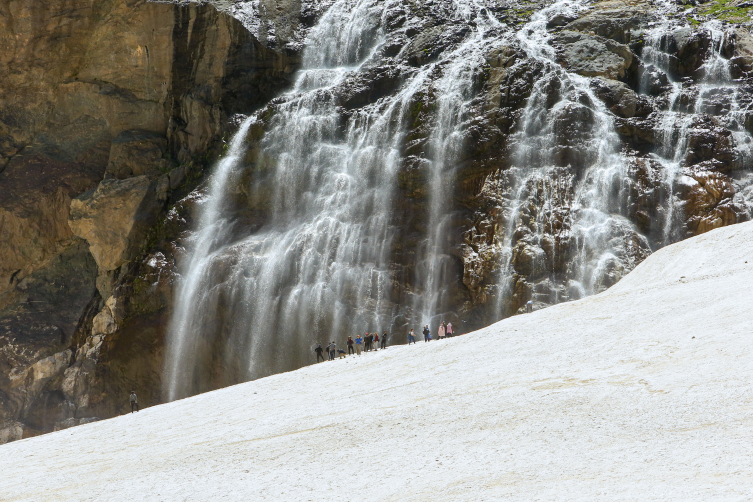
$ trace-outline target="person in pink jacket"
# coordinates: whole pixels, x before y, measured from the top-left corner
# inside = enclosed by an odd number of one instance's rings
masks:
[[[445,338],[445,334],[446,334],[444,323],[442,323],[439,325],[438,332],[438,337],[440,340]]]
[[[446,334],[449,338],[450,337],[453,335],[453,328],[451,323],[448,323],[447,326],[446,330]]]

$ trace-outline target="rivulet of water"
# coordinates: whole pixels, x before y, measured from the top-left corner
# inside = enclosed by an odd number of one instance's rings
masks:
[[[421,325],[430,325],[433,331],[442,320],[442,314],[450,307],[448,294],[451,289],[450,283],[458,279],[453,268],[450,248],[458,244],[451,242],[456,170],[462,150],[467,147],[464,134],[472,117],[471,104],[474,97],[473,83],[483,66],[490,48],[500,43],[502,33],[501,25],[478,1],[455,0],[459,18],[472,27],[472,32],[465,42],[453,51],[436,66],[442,75],[432,83],[431,90],[436,96],[436,112],[432,131],[428,141],[429,172],[428,187],[429,203],[428,234],[419,247],[415,281],[421,294],[414,296],[413,311]]]

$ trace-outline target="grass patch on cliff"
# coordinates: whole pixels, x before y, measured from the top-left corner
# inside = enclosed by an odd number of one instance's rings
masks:
[[[735,5],[735,0],[715,0],[706,4],[699,8],[699,14],[709,16],[720,20],[736,22],[741,22],[753,20],[753,7],[739,7]]]

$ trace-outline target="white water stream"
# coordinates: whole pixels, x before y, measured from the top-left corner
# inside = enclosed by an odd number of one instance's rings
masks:
[[[667,76],[671,89],[667,101],[667,106],[659,122],[659,134],[660,144],[656,158],[662,166],[669,196],[666,205],[663,232],[663,245],[667,245],[682,239],[680,234],[683,205],[676,197],[675,188],[689,153],[691,135],[698,119],[704,115],[712,116],[718,123],[732,132],[733,148],[737,157],[736,162],[743,166],[750,166],[753,159],[753,138],[745,128],[744,112],[738,98],[740,84],[732,76],[730,61],[723,54],[730,32],[718,21],[707,21],[699,30],[707,32],[711,42],[707,57],[699,70],[702,74],[700,81],[692,84],[692,95],[686,88],[688,84],[673,78],[669,50],[669,42],[675,31],[689,29],[689,26],[677,26],[668,18],[645,33],[645,45],[642,56],[645,65],[656,67]],[[670,4],[664,4],[663,8],[670,10],[675,7]],[[719,107],[720,101],[724,106]]]

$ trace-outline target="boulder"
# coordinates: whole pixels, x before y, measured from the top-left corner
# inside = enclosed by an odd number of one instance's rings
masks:
[[[680,77],[693,75],[700,69],[704,62],[711,44],[710,35],[707,31],[695,31],[687,26],[673,31],[671,37],[669,49],[674,54],[670,59],[670,70]]]
[[[603,37],[568,30],[564,30],[553,37],[554,44],[558,47],[558,59],[562,65],[571,71],[587,77],[603,77],[611,79],[621,79],[625,78],[634,61],[634,56],[627,46]]]
[[[113,271],[136,256],[147,230],[155,221],[163,201],[158,200],[155,184],[150,181],[148,177],[143,175],[123,180],[109,179],[103,180],[96,189],[85,193],[72,201],[69,225],[74,234],[86,240],[101,272]]]
[[[737,79],[746,74],[753,72],[753,35],[746,29],[738,27],[735,31],[735,47],[734,54],[731,60],[733,73]]]
[[[595,93],[606,105],[609,109],[617,115],[628,118],[632,117],[636,114],[636,110],[638,105],[638,97],[634,91],[626,84],[616,80],[599,78],[591,81],[591,86]]]
[[[642,2],[632,2],[621,0],[608,0],[594,3],[591,9],[583,16],[566,25],[564,29],[589,33],[593,33],[602,37],[608,38],[624,44],[629,44],[648,22],[650,9],[648,3]]]

